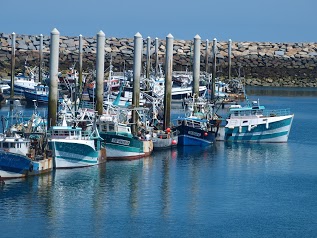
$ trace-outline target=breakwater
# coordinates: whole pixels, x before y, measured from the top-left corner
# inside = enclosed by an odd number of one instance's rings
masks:
[[[263,86],[307,87],[317,87],[317,43],[283,43],[261,42],[236,42],[232,41],[232,54],[231,58],[232,70],[231,76],[236,77],[240,71],[240,75],[246,77],[246,85]],[[133,38],[124,38],[106,37],[105,46],[106,67],[110,64],[111,59],[115,70],[121,71],[125,68],[132,69],[133,61]],[[25,35],[16,34],[16,70],[21,70],[26,60],[29,65],[38,65],[39,59],[39,49],[40,45],[39,36]],[[193,40],[174,40],[173,51],[173,66],[174,70],[192,70],[193,52]],[[79,42],[78,37],[74,37],[60,36],[60,51],[59,66],[61,70],[65,70],[72,66],[78,59],[78,48]],[[0,77],[6,77],[10,75],[11,55],[11,34],[0,33]],[[86,70],[95,68],[96,52],[96,37],[83,37],[83,68]],[[221,78],[226,78],[228,69],[228,42],[224,41],[217,42],[217,76]],[[43,60],[46,66],[48,66],[49,56],[50,36],[43,36]],[[159,61],[164,65],[165,59],[165,39],[159,39],[158,56]],[[206,62],[206,41],[202,41],[201,48],[201,70],[205,72]],[[143,40],[143,60],[146,61],[146,37]],[[152,45],[151,50],[153,66],[154,64],[154,39],[151,39]],[[211,53],[206,65],[211,69]],[[212,42],[209,42],[208,50],[212,48]]]

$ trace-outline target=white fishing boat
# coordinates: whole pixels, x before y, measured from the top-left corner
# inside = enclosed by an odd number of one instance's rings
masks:
[[[51,149],[53,153],[54,162],[54,166],[56,169],[73,168],[86,167],[100,164],[106,162],[106,150],[102,141],[103,140],[99,135],[97,128],[87,128],[87,130],[83,130],[83,128],[74,126],[67,126],[64,120],[62,126],[54,126],[49,129],[49,137],[48,142]]]
[[[180,99],[187,98],[191,95],[193,90],[192,83],[184,83],[181,85],[172,82],[172,87],[171,91],[172,99]],[[165,80],[164,78],[161,78],[153,80],[152,85],[152,89],[155,94],[162,97],[164,96],[165,86]],[[203,95],[205,92],[207,88],[206,86],[199,85],[199,95]]]
[[[14,93],[18,95],[23,95],[26,90],[34,90],[34,87],[40,83],[38,82],[37,82],[38,66],[30,67],[25,64],[24,66],[23,73],[18,73],[14,78]],[[11,88],[11,79],[7,78],[8,79],[2,79],[2,82],[7,83]]]
[[[0,85],[0,93],[3,93],[10,90],[11,87],[5,82],[1,82]]]
[[[171,131],[170,128],[167,128],[166,131],[157,130],[153,130],[152,133],[153,149],[156,150],[169,149],[173,147],[177,146],[178,142],[178,138],[177,131]]]
[[[291,114],[289,109],[266,110],[264,106],[259,105],[259,101],[254,101],[245,106],[237,105],[232,105],[229,110],[226,120],[226,125],[220,128],[217,140],[231,141],[236,142],[287,142],[291,128],[294,114]]]

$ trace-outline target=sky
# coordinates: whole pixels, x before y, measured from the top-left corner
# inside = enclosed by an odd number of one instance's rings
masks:
[[[149,37],[163,39],[170,33],[178,40],[191,40],[198,34],[202,40],[217,38],[219,42],[230,40],[234,41],[273,42],[317,42],[317,0],[190,0],[77,0],[15,0],[13,1],[2,1],[1,6],[1,16],[0,33],[13,33],[31,35],[49,35],[53,28],[57,28],[62,36],[76,36],[80,34],[86,37],[95,36],[101,29],[109,37],[123,37],[132,38],[138,31],[144,38]]]

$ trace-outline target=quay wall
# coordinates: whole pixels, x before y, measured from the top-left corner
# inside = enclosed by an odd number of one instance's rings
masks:
[[[241,76],[245,77],[247,85],[260,86],[310,87],[317,87],[317,43],[283,43],[261,42],[236,42],[232,41],[232,54],[231,58],[232,66],[232,77],[237,76],[239,71]],[[109,65],[111,60],[114,67],[114,71],[123,71],[124,68],[128,69],[132,69],[133,59],[133,38],[124,38],[106,37],[105,47],[106,59],[106,69]],[[38,65],[39,59],[39,36],[16,34],[16,72],[21,71],[26,60],[29,66],[34,66]],[[173,62],[173,69],[185,71],[187,69],[192,71],[193,49],[193,40],[180,40],[174,39]],[[60,36],[60,59],[59,66],[61,70],[66,70],[78,61],[78,50],[79,42],[78,37]],[[10,76],[11,62],[11,34],[0,33],[0,77],[6,77]],[[83,67],[85,71],[94,69],[96,57],[96,37],[83,37]],[[217,43],[217,76],[221,78],[226,78],[228,74],[228,41],[221,41]],[[43,59],[45,66],[49,66],[49,58],[50,36],[43,36]],[[206,41],[202,40],[201,49],[201,71],[205,71],[206,63]],[[159,51],[158,53],[159,61],[164,65],[165,49],[165,39],[159,39]],[[154,67],[155,38],[151,38],[151,59]],[[207,63],[208,72],[211,72],[211,64],[212,60],[210,51]],[[145,63],[146,57],[146,38],[144,38],[143,47],[143,58]],[[212,40],[208,48],[211,52],[212,46]]]

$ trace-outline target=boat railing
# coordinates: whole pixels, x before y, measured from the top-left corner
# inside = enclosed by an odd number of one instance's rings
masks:
[[[287,109],[283,109],[271,110],[264,110],[263,112],[263,116],[272,116],[270,117],[277,116],[286,116],[291,114],[290,110],[288,107]]]

